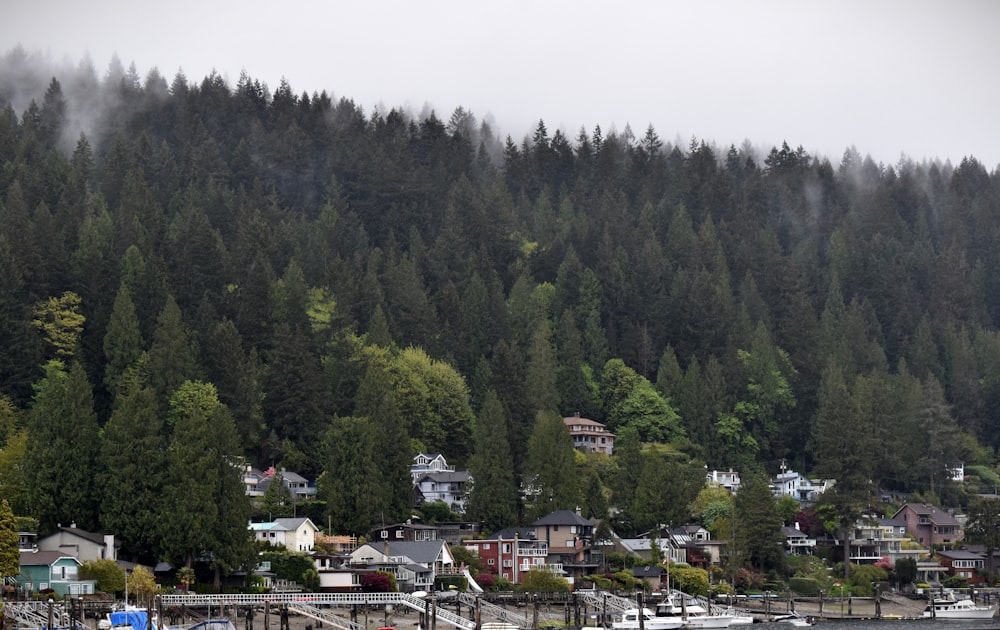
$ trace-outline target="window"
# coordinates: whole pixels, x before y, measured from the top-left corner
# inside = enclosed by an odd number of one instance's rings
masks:
[[[382,530],[381,533],[381,538],[385,539],[388,538],[388,531],[386,530]]]
[[[491,558],[489,559],[488,560],[488,565],[493,566],[491,565],[495,565],[495,559]]]
[[[513,565],[513,561],[508,559],[507,560],[503,560],[503,566],[506,567],[512,567]]]
[[[396,538],[398,539],[402,539],[404,534],[402,530],[397,530],[396,533]]]
[[[485,550],[489,550],[491,547],[489,543],[484,543],[481,547]]]
[[[511,552],[511,547],[509,543],[505,543],[502,547],[502,552],[506,554]]]

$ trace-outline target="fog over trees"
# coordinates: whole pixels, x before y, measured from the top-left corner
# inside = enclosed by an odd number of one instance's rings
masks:
[[[1000,174],[977,161],[877,164],[851,146],[836,160],[806,154],[792,138],[765,153],[693,139],[682,146],[661,139],[655,129],[550,131],[541,119],[530,138],[505,138],[466,109],[415,117],[400,109],[365,112],[348,98],[265,85],[245,74],[233,85],[220,77],[138,76],[134,68],[40,67],[22,50],[0,58],[0,422],[0,476],[0,493],[16,514],[36,517],[44,531],[60,523],[116,529],[133,558],[169,558],[181,565],[198,553],[176,523],[151,537],[149,530],[185,501],[198,501],[202,548],[217,549],[222,570],[240,565],[241,543],[228,534],[242,488],[227,481],[224,463],[237,456],[258,467],[282,466],[319,481],[320,521],[340,533],[363,533],[373,522],[405,518],[412,508],[408,464],[417,451],[442,453],[458,468],[471,467],[497,504],[470,496],[470,510],[496,528],[547,509],[584,507],[591,517],[618,505],[621,533],[666,521],[649,506],[670,478],[672,505],[688,505],[696,496],[705,467],[815,471],[890,490],[919,491],[956,505],[967,500],[949,481],[948,468],[963,461],[971,478],[993,483],[1000,434]],[[565,456],[552,419],[576,414],[603,422],[620,436],[620,457]],[[850,467],[832,458],[850,451]]]

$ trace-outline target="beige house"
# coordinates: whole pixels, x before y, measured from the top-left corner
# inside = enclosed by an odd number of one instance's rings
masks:
[[[603,423],[580,417],[579,412],[570,417],[562,419],[569,430],[575,448],[588,452],[597,452],[612,455],[615,436]]]
[[[81,562],[95,560],[108,559],[117,561],[117,544],[113,535],[89,532],[78,528],[74,523],[67,527],[60,527],[53,533],[37,540],[36,546],[38,550],[57,552],[63,555],[75,558]]]
[[[313,550],[316,540],[316,535],[319,529],[309,518],[278,518],[271,522],[259,523],[250,523],[249,528],[254,534],[256,540],[269,543],[273,545],[282,546],[291,551],[302,552],[309,552]]]

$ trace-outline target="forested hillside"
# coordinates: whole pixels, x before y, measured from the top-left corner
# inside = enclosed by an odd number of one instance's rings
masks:
[[[656,509],[678,510],[678,522],[708,468],[790,465],[822,476],[872,478],[881,488],[942,493],[949,464],[992,470],[1000,433],[1000,175],[977,162],[876,164],[852,147],[834,161],[782,144],[759,156],[749,147],[718,147],[696,139],[677,147],[648,130],[581,129],[574,138],[539,123],[531,138],[503,138],[471,112],[363,111],[350,100],[280,84],[273,90],[245,74],[232,86],[216,74],[201,79],[138,74],[115,63],[103,74],[86,64],[53,77],[16,50],[0,62],[0,370],[2,497],[49,528],[60,522],[119,531],[131,552],[187,558],[213,543],[183,535],[212,530],[216,512],[247,521],[236,490],[208,481],[232,454],[317,477],[335,531],[365,532],[369,524],[406,516],[411,497],[407,467],[416,451],[440,452],[478,479],[469,514],[497,527],[553,507],[583,506],[592,515],[617,505],[630,528],[671,521]],[[563,456],[556,423],[574,412],[608,424],[619,438],[614,460]],[[161,535],[151,536],[163,514],[192,514]]]

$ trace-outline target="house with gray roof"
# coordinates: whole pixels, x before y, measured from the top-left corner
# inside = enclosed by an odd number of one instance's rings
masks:
[[[115,541],[115,535],[90,532],[76,527],[74,522],[68,527],[59,527],[51,534],[37,540],[35,547],[41,551],[50,551],[73,557],[81,562],[106,559],[117,560],[120,542]]]
[[[375,542],[361,545],[349,555],[349,566],[354,569],[363,568],[384,571],[394,575],[399,589],[403,592],[432,591],[436,575],[456,574],[455,560],[446,541],[440,540],[427,540],[425,541],[395,541]]]
[[[428,472],[421,475],[415,482],[416,507],[432,502],[443,502],[456,514],[464,514],[464,508],[466,488],[471,478],[469,471],[447,471],[445,472]]]
[[[914,538],[916,542],[925,547],[930,547],[941,544],[957,543],[962,537],[961,524],[953,515],[930,504],[918,503],[907,503],[894,514],[892,518],[901,520],[906,523],[906,532]]]
[[[59,597],[90,595],[95,593],[95,580],[84,580],[79,578],[80,560],[73,556],[57,551],[36,550],[21,551],[19,563],[20,573],[15,578],[20,589],[26,593],[38,593],[51,588]]]
[[[308,517],[299,517],[297,518],[278,518],[271,522],[255,523],[250,523],[249,528],[254,534],[256,540],[269,543],[278,546],[283,546],[291,551],[302,552],[311,552],[315,545],[315,536],[319,529]]]

